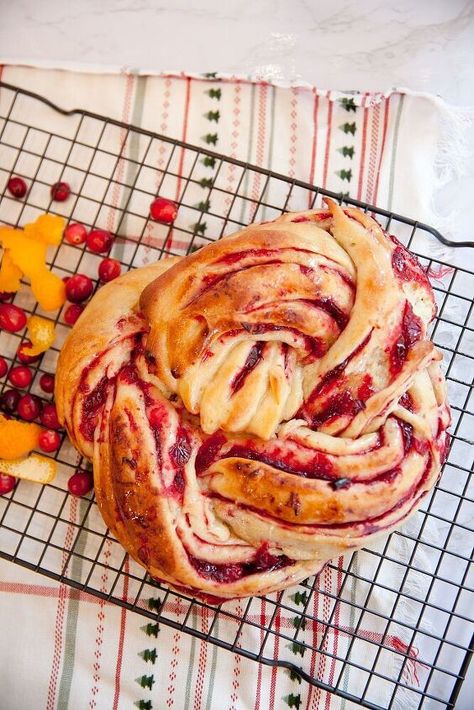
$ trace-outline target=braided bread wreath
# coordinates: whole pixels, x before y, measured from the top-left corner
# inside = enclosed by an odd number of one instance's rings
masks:
[[[96,498],[106,524],[131,555],[155,578],[210,602],[280,590],[320,571],[329,559],[362,546],[401,523],[416,510],[437,479],[447,451],[450,415],[438,353],[425,334],[435,312],[434,294],[420,265],[395,238],[386,235],[374,220],[357,209],[344,209],[327,199],[327,209],[285,214],[272,222],[253,225],[181,259],[170,259],[129,272],[101,289],[78,320],[61,351],[56,381],[58,413],[78,451],[93,460]]]

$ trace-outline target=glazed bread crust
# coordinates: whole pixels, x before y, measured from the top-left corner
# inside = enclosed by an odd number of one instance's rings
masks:
[[[101,288],[78,320],[60,355],[56,384],[57,410],[76,448],[93,461],[96,497],[107,526],[130,553],[153,577],[212,601],[280,590],[320,571],[329,559],[360,547],[397,526],[414,512],[436,481],[447,451],[450,414],[437,352],[426,333],[435,312],[434,294],[419,263],[369,216],[356,209],[342,209],[328,199],[327,209],[286,214],[272,222],[253,225],[181,259],[172,259],[133,271]]]

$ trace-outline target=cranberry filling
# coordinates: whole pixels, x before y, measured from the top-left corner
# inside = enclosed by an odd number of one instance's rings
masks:
[[[412,425],[398,418],[398,423],[401,430],[405,455],[413,448],[418,454],[423,455],[429,451],[430,447],[429,443],[425,440],[421,440],[414,436]]]
[[[365,374],[363,378],[362,382],[359,386],[357,392],[358,398],[364,402],[368,400],[372,395],[374,391],[372,384],[373,381],[371,375]]]
[[[184,429],[180,428],[178,431],[175,444],[170,449],[170,456],[178,467],[183,467],[188,461],[191,454],[191,446],[187,434]]]
[[[349,317],[330,297],[324,297],[307,302],[325,311],[337,324],[341,331],[346,327]],[[305,302],[303,298],[301,302]]]
[[[262,359],[265,343],[259,342],[253,345],[248,355],[245,363],[242,369],[235,376],[231,384],[231,389],[233,395],[242,388],[248,375],[252,372]]]
[[[403,443],[405,455],[409,452],[412,446],[413,440],[413,426],[405,421],[398,419],[398,422],[402,436]]]
[[[390,371],[393,376],[397,375],[401,370],[406,359],[409,351],[414,344],[422,338],[422,323],[419,317],[414,314],[411,304],[406,301],[401,323],[401,328],[399,336],[392,346],[390,353]]]
[[[97,422],[97,418],[107,398],[109,381],[105,375],[90,393],[83,399],[81,423],[79,428],[85,439],[92,442],[94,437],[94,433]],[[78,389],[83,392],[87,390],[87,386],[83,380]]]
[[[234,445],[225,456],[226,458],[235,457],[247,459],[261,462],[283,471],[312,479],[317,479],[330,480],[334,478],[334,467],[329,457],[318,451],[314,452],[310,460],[304,463],[292,464],[290,453],[281,451],[277,448],[274,452],[270,453],[254,451],[244,446],[238,445]]]
[[[203,277],[202,281],[203,287],[186,303],[186,307],[188,307],[206,293],[215,287],[219,282],[230,279],[234,275],[263,265],[258,263],[256,264],[252,264],[223,273],[217,274],[210,274]],[[264,262],[263,266],[267,266],[284,263],[281,260],[273,259],[268,261]]]
[[[294,562],[285,555],[277,556],[273,555],[268,552],[268,543],[263,543],[256,552],[254,559],[248,562],[224,564],[226,563],[212,563],[202,559],[195,557],[188,553],[188,558],[191,564],[201,576],[219,583],[232,583],[252,574],[273,571],[283,568]]]
[[[295,328],[268,323],[252,323],[242,322],[241,325],[244,330],[254,335],[261,335],[269,332],[284,331],[292,334],[297,338],[304,340],[304,347],[309,357],[320,357],[326,352],[326,348],[323,342],[318,339],[301,332]],[[242,332],[237,329],[225,332],[226,337],[232,337]]]
[[[428,280],[416,258],[401,245],[396,238],[390,235],[391,240],[397,245],[392,254],[392,267],[395,274],[401,281],[416,281],[424,285],[428,286],[429,284]]]
[[[203,442],[198,451],[195,462],[196,475],[200,475],[204,472],[219,458],[219,454],[223,446],[227,443],[227,439],[222,433],[216,432]]]
[[[278,254],[282,252],[290,251],[298,253],[314,254],[311,250],[289,247],[284,247],[279,249],[269,249],[265,248],[257,249],[250,249],[227,254],[219,258],[215,263],[233,264],[248,257],[270,257]]]
[[[411,412],[415,411],[414,410],[414,405],[413,400],[411,396],[408,392],[406,392],[400,397],[399,402],[400,406],[401,406]]]
[[[322,411],[313,416],[311,422],[312,426],[317,427],[338,417],[346,415],[354,416],[365,408],[365,403],[360,399],[355,398],[348,389],[331,397]]]
[[[335,381],[340,378],[341,375],[346,368],[349,362],[362,351],[371,339],[373,329],[371,329],[365,339],[339,364],[334,368],[326,373],[312,392],[307,401],[306,407],[310,406],[318,396],[330,390],[335,385]]]
[[[184,492],[185,486],[185,481],[184,466],[189,460],[192,450],[190,441],[185,430],[181,426],[178,430],[175,444],[170,448],[169,453],[171,458],[177,467],[172,485],[169,490],[181,497]]]

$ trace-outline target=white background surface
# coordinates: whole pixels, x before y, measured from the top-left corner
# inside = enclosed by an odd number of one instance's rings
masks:
[[[268,78],[303,79],[321,88],[383,90],[396,85],[439,94],[449,102],[462,105],[474,105],[474,3],[470,0],[132,0],[0,0],[0,58],[6,61],[31,61],[63,65],[67,62],[154,70],[217,71],[239,73],[259,73]]]
[[[26,63],[87,68],[132,68],[144,71],[183,70],[191,72],[214,71],[255,75],[266,79],[303,80],[322,88],[342,89],[385,90],[395,86],[430,92],[439,95],[454,106],[474,107],[474,0],[326,0],[322,2],[315,0],[0,0],[0,61],[7,63]],[[465,686],[456,708],[464,710],[474,707],[474,673],[472,669]],[[472,204],[472,175],[453,186],[467,206]],[[472,233],[463,236],[472,240]]]

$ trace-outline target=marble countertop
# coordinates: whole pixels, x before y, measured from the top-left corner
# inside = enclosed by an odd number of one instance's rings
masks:
[[[225,0],[100,0],[83,0],[73,3],[62,0],[17,0],[2,3],[0,31],[0,59],[6,63],[27,62],[61,66],[129,67],[149,71],[175,70],[250,73],[269,79],[304,80],[321,88],[383,90],[398,86],[439,94],[451,104],[474,105],[474,83],[471,76],[474,59],[474,3],[469,0],[398,0],[395,4],[384,0]]]
[[[84,0],[75,3],[56,0],[17,0],[1,3],[0,44],[0,62],[74,68],[119,70],[127,67],[146,72],[181,70],[192,72],[216,71],[251,75],[269,80],[304,81],[320,87],[347,90],[387,90],[395,86],[438,94],[453,106],[468,107],[466,115],[474,120],[474,2],[470,0],[398,0],[395,4],[384,0],[225,0],[121,0]],[[471,697],[474,692],[474,672],[472,668],[457,705],[458,710],[472,707]],[[473,174],[455,188],[464,192],[466,205],[472,204]]]

